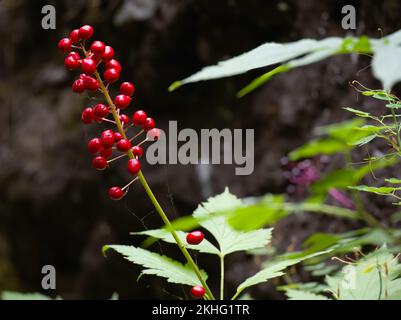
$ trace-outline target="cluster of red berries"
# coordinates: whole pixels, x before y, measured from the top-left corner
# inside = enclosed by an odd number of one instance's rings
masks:
[[[101,135],[90,140],[87,145],[89,153],[94,155],[92,162],[93,167],[100,171],[106,169],[110,163],[126,156],[129,157],[127,168],[128,172],[135,177],[124,187],[115,186],[110,188],[108,193],[110,198],[114,200],[119,200],[125,195],[128,188],[137,178],[136,176],[141,168],[139,160],[143,153],[141,145],[147,141],[156,141],[160,136],[160,130],[156,128],[155,121],[142,110],[137,110],[132,117],[120,112],[130,106],[135,89],[131,82],[122,82],[119,88],[119,94],[111,101],[108,89],[109,85],[119,80],[122,67],[118,60],[114,59],[114,49],[100,41],[93,41],[88,51],[85,47],[86,40],[92,37],[94,33],[93,27],[86,25],[72,31],[68,38],[61,39],[58,44],[59,49],[68,54],[64,61],[65,67],[69,70],[76,70],[80,68],[82,72],[72,85],[72,91],[80,94],[85,91],[94,92],[101,91],[109,102],[110,106],[100,103],[84,109],[81,116],[83,124],[100,123],[110,123],[117,126],[118,130],[114,131],[110,129],[104,130]],[[127,138],[128,129],[136,127],[140,129],[132,138]],[[134,140],[140,137],[145,132],[146,138],[139,143],[133,144]],[[98,71],[99,66],[103,63],[105,68],[102,79]],[[110,160],[115,150],[121,153]],[[72,49],[80,50],[83,57],[77,52]],[[112,114],[111,120],[107,117]]]

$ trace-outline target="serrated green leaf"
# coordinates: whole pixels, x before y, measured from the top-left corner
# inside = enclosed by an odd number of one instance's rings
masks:
[[[219,249],[222,256],[235,252],[259,248],[263,247],[269,243],[271,238],[272,229],[262,229],[246,232],[236,231],[228,222],[227,215],[221,215],[222,212],[230,213],[234,210],[243,206],[243,202],[230,193],[227,188],[222,194],[209,198],[207,202],[201,203],[192,215],[200,220],[200,225],[211,233],[217,241],[219,245]]]
[[[290,289],[288,290],[286,290],[286,294],[289,300],[331,300],[327,298],[327,297],[313,293],[306,291]]]
[[[320,252],[301,258],[278,261],[267,264],[265,268],[260,271],[247,279],[238,286],[236,295],[240,294],[243,290],[250,287],[267,281],[270,279],[278,277],[284,275],[284,270],[289,267],[311,258],[316,257],[322,254],[328,253],[331,251],[329,250]]]
[[[168,282],[188,285],[192,286],[201,285],[195,273],[188,265],[184,265],[168,257],[146,250],[132,246],[118,245],[109,245],[106,249],[112,249],[121,254],[124,258],[133,263],[144,267],[143,274],[147,274],[154,275],[165,278]],[[207,277],[206,273],[202,270],[200,270],[205,280]]]

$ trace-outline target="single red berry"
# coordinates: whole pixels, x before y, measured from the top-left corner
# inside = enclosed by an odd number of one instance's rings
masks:
[[[114,49],[110,46],[105,46],[104,52],[101,55],[102,60],[106,62],[110,61],[114,56]]]
[[[88,76],[87,75],[82,73],[82,74],[79,75],[79,79],[85,80]]]
[[[81,60],[81,59],[80,55],[76,52],[75,51],[71,51],[68,55],[67,57],[71,57],[70,56],[76,59],[77,60]]]
[[[88,143],[88,151],[93,154],[95,154],[100,151],[101,147],[102,148],[101,144],[101,140],[98,138],[92,138]]]
[[[72,87],[73,92],[77,93],[81,93],[85,91],[85,85],[84,80],[80,79],[78,79],[73,82]]]
[[[110,130],[105,130],[107,131],[103,131],[101,137],[101,143],[102,145],[105,149],[110,148],[114,145],[115,140],[114,139],[114,132]]]
[[[155,120],[154,122],[153,118],[147,117],[144,124],[143,125],[143,129],[146,131],[148,131],[154,128],[155,128]]]
[[[69,37],[72,43],[74,44],[78,42],[79,42],[80,38],[79,33],[79,29],[75,29],[72,31],[71,32]]]
[[[127,108],[131,101],[132,100],[131,97],[130,97],[126,95],[120,94],[115,97],[113,101],[116,107],[120,109],[124,109]]]
[[[110,198],[114,200],[120,200],[124,195],[124,191],[119,187],[111,187],[108,192]]]
[[[104,76],[105,80],[109,83],[112,83],[118,80],[120,74],[117,69],[111,68],[112,69],[108,69],[104,72]]]
[[[135,89],[133,84],[130,82],[123,82],[120,86],[120,92],[125,95],[132,96],[134,92]]]
[[[79,30],[79,38],[83,39],[87,39],[93,36],[94,31],[93,27],[92,27],[88,25],[83,25]]]
[[[149,141],[155,141],[159,140],[161,134],[160,129],[156,128],[154,128],[148,131],[147,132],[146,136]]]
[[[102,147],[99,152],[99,155],[107,159],[109,159],[112,155],[113,151],[111,147],[109,148],[104,148]]]
[[[99,41],[95,41],[91,44],[90,49],[90,51],[96,55],[100,55],[104,52],[105,48],[105,44],[103,42]]]
[[[99,84],[98,80],[90,76],[86,76],[84,80],[85,88],[86,89],[90,91],[95,91],[99,89],[100,88],[100,84]]]
[[[142,156],[143,152],[143,150],[141,146],[134,146],[132,149],[132,151],[135,157],[141,158],[140,157]]]
[[[131,142],[127,139],[123,139],[125,138],[121,139],[117,142],[117,149],[123,152],[127,152],[132,146]]]
[[[129,124],[130,120],[130,118],[125,114],[121,114],[119,117],[120,120],[125,126]]]
[[[95,115],[96,116],[102,118],[103,118],[109,114],[109,110],[107,106],[103,104],[98,104],[93,108]]]
[[[96,156],[92,161],[92,166],[98,170],[104,170],[107,166],[107,161],[104,157],[100,156]]]
[[[132,120],[134,124],[134,125],[138,126],[142,126],[145,122],[147,118],[147,115],[144,111],[140,110],[139,110],[134,113]]]
[[[86,58],[82,60],[81,67],[82,71],[87,75],[92,75],[96,70],[96,62],[91,58]]]
[[[77,59],[72,56],[67,56],[65,59],[64,63],[65,67],[69,70],[74,70],[80,67],[80,63]]]
[[[122,139],[123,139],[123,137],[121,133],[117,132],[115,132],[114,135],[114,140],[117,142]]]
[[[193,297],[197,299],[202,298],[205,294],[206,290],[201,286],[198,285],[191,288],[190,292]]]
[[[131,175],[136,175],[140,170],[141,167],[140,164],[139,160],[135,159],[130,159],[127,166],[129,173],[133,174]]]
[[[111,60],[106,62],[105,65],[106,69],[110,69],[114,68],[115,69],[119,72],[121,72],[122,68],[120,62],[115,59],[111,59]]]
[[[92,108],[87,108],[83,110],[81,117],[82,122],[85,124],[89,124],[93,122],[95,118],[95,116],[94,112]]]
[[[193,231],[189,233],[188,233],[186,237],[187,243],[193,245],[197,245],[202,242],[202,241],[204,238],[204,234],[200,231]]]
[[[64,38],[60,40],[58,44],[58,48],[62,51],[68,53],[70,50],[71,52],[71,40],[68,38]]]

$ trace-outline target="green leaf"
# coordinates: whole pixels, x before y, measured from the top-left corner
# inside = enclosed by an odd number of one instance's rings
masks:
[[[371,187],[364,185],[360,185],[362,186],[351,186],[348,188],[355,190],[364,192],[373,193],[380,195],[388,195],[394,192],[394,191],[401,190],[401,186],[400,188],[388,187]]]
[[[373,58],[372,64],[372,68],[374,76],[382,82],[385,90],[390,91],[395,84],[401,80],[401,58],[400,60],[401,52],[401,47],[390,45],[379,49],[375,54]]]
[[[9,291],[5,291],[1,293],[1,300],[54,300],[50,297],[39,293],[26,293]]]
[[[362,138],[355,141],[353,141],[349,142],[349,145],[356,146],[354,145],[361,146],[362,146],[370,142],[376,138],[377,136],[378,135],[374,134]]]
[[[352,113],[356,115],[357,116],[364,118],[369,118],[371,117],[370,113],[365,112],[363,111],[348,107],[347,107],[343,108],[343,109]]]
[[[183,84],[226,77],[241,74],[251,70],[276,64],[280,64],[313,52],[316,52],[322,50],[328,50],[334,52],[340,48],[342,42],[342,38],[328,38],[323,40],[319,40],[305,39],[290,43],[285,44],[271,43],[264,44],[248,52],[238,56],[218,63],[217,65],[206,67],[193,75],[185,79],[180,81]]]
[[[289,300],[331,300],[327,298],[327,297],[313,293],[306,291],[290,289],[288,290],[286,290],[286,294]]]
[[[365,258],[361,260],[356,264],[347,266],[335,276],[327,276],[326,281],[331,292],[335,293],[340,300],[379,300],[388,298],[399,293],[401,286],[401,279],[398,278],[400,274],[400,265],[393,255],[389,253],[384,246],[378,251],[374,252]]]
[[[269,243],[271,238],[272,229],[262,229],[246,232],[241,232],[234,229],[228,222],[227,215],[243,205],[242,201],[230,193],[227,188],[222,194],[209,198],[207,202],[201,203],[192,215],[196,218],[200,220],[200,225],[211,233],[217,241],[219,245],[219,249],[222,256],[235,252],[259,248],[263,247]]]
[[[291,259],[282,261],[274,262],[267,264],[266,267],[254,275],[250,277],[238,286],[236,295],[238,295],[245,289],[250,287],[267,281],[270,279],[278,277],[284,275],[284,270],[289,267],[299,263],[303,261],[317,256],[323,254],[330,252],[329,250],[323,252],[319,252],[305,257],[297,259]]]
[[[340,141],[327,138],[329,139],[323,139],[313,140],[307,143],[300,148],[296,149],[289,153],[289,157],[292,161],[296,161],[305,158],[309,158],[320,154],[325,155],[331,155],[340,152],[344,152],[352,148],[350,146]]]
[[[395,178],[388,178],[390,179],[385,179],[386,182],[393,184],[401,184],[401,179]]]
[[[159,239],[169,243],[175,244],[176,242],[170,232],[165,229],[157,229],[153,230],[147,230],[139,232],[132,232],[131,235],[145,235]],[[211,254],[220,255],[220,251],[212,244],[205,238],[200,244],[196,245],[186,245],[187,248],[198,251],[202,253],[207,253]],[[184,245],[186,242],[186,233],[181,231],[176,231],[179,237]]]
[[[184,265],[168,257],[146,250],[132,246],[116,245],[108,245],[102,250],[112,249],[121,254],[124,258],[133,263],[145,267],[141,274],[155,275],[161,277],[166,278],[168,282],[188,285],[192,286],[197,285],[201,285],[195,273],[188,265]],[[206,273],[201,270],[204,279],[208,278],[207,277]]]
[[[349,141],[350,135],[355,134],[357,129],[358,128],[366,123],[365,119],[358,118],[353,119],[345,121],[324,126],[318,127],[314,130],[315,134],[322,135],[327,135],[338,140],[344,141],[346,143]]]

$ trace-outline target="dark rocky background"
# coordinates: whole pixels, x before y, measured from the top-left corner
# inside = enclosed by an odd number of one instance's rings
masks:
[[[140,270],[112,255],[106,259],[101,254],[102,245],[112,243],[140,245],[140,240],[129,236],[130,231],[159,227],[161,222],[141,187],[137,185],[123,201],[115,203],[107,198],[107,187],[124,178],[124,169],[116,168],[101,174],[92,170],[85,142],[97,130],[82,126],[79,113],[88,103],[86,99],[71,92],[70,86],[75,74],[63,70],[63,56],[57,49],[57,42],[74,28],[86,23],[95,26],[95,37],[113,45],[123,66],[122,79],[132,80],[136,84],[135,104],[152,113],[162,128],[166,128],[168,120],[178,120],[179,128],[255,128],[255,171],[253,175],[244,177],[234,175],[233,166],[213,166],[210,179],[202,182],[195,166],[151,166],[144,164],[144,171],[162,204],[173,218],[191,213],[196,206],[209,195],[219,193],[227,186],[239,197],[285,192],[287,186],[280,169],[280,158],[309,139],[315,126],[345,119],[348,115],[339,107],[372,102],[359,98],[348,82],[357,79],[370,87],[380,87],[371,77],[368,58],[341,56],[279,76],[254,93],[240,100],[235,99],[235,93],[264,70],[254,71],[242,76],[186,86],[170,94],[166,89],[171,82],[185,77],[205,66],[251,49],[267,41],[287,42],[306,37],[316,38],[364,34],[380,38],[379,26],[385,35],[399,29],[401,4],[398,0],[372,1],[316,1],[208,0],[54,1],[4,1],[0,3],[0,125],[0,290],[41,291],[41,267],[49,263],[57,268],[57,291],[45,294],[61,295],[65,298],[109,298],[114,291],[125,299],[172,298],[171,292],[184,296],[187,289],[177,292],[160,280],[147,277],[135,282]],[[346,222],[312,215],[290,217],[275,233],[275,245],[282,249],[293,242],[297,244],[313,231],[341,231],[349,227]],[[241,255],[229,258],[228,269],[229,290],[257,267],[257,261]],[[357,7],[358,25],[354,33],[341,29],[341,7],[351,3]],[[44,4],[53,4],[57,11],[57,30],[41,29],[41,9]],[[263,298],[277,297],[268,286],[260,286],[256,293]],[[216,264],[209,259],[201,261],[214,280]],[[168,247],[159,247],[165,253]],[[379,204],[371,204],[374,210]]]

